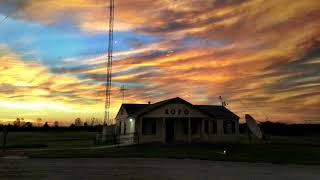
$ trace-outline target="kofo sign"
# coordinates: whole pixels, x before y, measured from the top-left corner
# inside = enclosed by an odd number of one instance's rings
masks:
[[[165,109],[165,114],[168,115],[189,115],[189,113],[190,113],[188,109]]]

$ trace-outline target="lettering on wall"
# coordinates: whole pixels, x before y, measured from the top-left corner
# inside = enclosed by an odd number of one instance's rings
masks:
[[[181,108],[177,109],[174,108],[170,109],[165,109],[164,113],[167,115],[178,116],[185,115],[189,115],[190,113],[188,109],[179,109]]]

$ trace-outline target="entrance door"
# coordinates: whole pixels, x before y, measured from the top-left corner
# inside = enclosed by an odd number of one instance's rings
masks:
[[[174,120],[172,119],[166,119],[165,122],[166,128],[165,126],[166,132],[166,142],[169,143],[167,142],[172,142],[174,139]]]

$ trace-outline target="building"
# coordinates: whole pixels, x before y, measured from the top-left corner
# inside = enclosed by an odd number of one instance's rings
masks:
[[[235,114],[223,106],[207,105],[194,105],[178,97],[151,104],[122,104],[116,118],[116,124],[118,133],[122,142],[133,141],[136,143],[159,142],[167,143],[172,142],[216,142],[235,141],[239,139],[239,117]]]

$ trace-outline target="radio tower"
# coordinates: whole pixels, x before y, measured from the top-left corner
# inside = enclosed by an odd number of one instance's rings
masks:
[[[110,108],[111,100],[110,102],[111,90],[112,73],[112,69],[113,45],[113,37],[114,19],[114,0],[110,0],[109,15],[109,28],[108,47],[108,51],[107,70],[107,79],[106,83],[105,102],[105,108],[104,125],[106,125],[111,124],[110,115]]]

